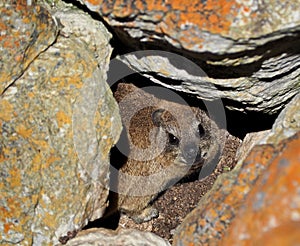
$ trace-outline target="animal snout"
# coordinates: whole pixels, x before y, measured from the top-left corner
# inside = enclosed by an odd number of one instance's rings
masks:
[[[197,157],[201,154],[199,149],[197,145],[195,144],[188,144],[184,146],[184,156],[188,164],[192,164],[196,161]]]

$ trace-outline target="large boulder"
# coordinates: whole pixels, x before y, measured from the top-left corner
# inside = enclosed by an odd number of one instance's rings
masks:
[[[0,180],[1,195],[0,202],[0,244],[45,245],[53,245],[69,234],[74,234],[91,220],[101,217],[106,207],[109,177],[109,148],[116,142],[121,130],[121,124],[116,103],[105,80],[111,53],[109,42],[111,36],[103,25],[81,11],[66,8],[62,11],[57,10],[53,17],[43,8],[39,6],[32,7],[17,5],[1,4],[1,23],[5,23],[5,36],[1,37],[1,43],[6,44],[1,50],[1,80],[2,92],[0,100],[0,161],[1,165]],[[20,50],[11,53],[10,48],[20,42]]]
[[[222,245],[226,246],[241,245],[295,245],[299,244],[300,240],[299,228],[300,224],[300,196],[299,192],[300,176],[300,132],[284,142],[276,149],[279,153],[272,161],[265,172],[259,177],[240,210],[236,215],[236,219],[232,223],[229,228],[227,234],[223,239]]]

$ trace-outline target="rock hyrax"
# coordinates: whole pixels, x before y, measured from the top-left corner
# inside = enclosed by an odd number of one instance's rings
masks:
[[[129,152],[127,160],[119,170],[117,188],[118,192],[117,205],[118,209],[139,223],[149,220],[158,215],[157,211],[149,205],[159,193],[175,183],[185,176],[200,170],[203,165],[208,165],[210,161],[214,159],[220,150],[220,141],[222,132],[212,120],[208,117],[206,113],[198,108],[188,107],[190,106],[159,99],[150,94],[145,92],[131,84],[120,83],[115,93],[115,97],[119,104],[120,112],[122,120],[128,140],[129,148]]]

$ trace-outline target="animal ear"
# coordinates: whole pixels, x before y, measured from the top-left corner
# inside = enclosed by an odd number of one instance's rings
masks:
[[[152,121],[154,125],[158,127],[161,126],[162,126],[163,122],[162,116],[165,111],[164,109],[159,109],[155,110],[152,114]]]
[[[129,94],[130,94],[136,91],[138,88],[132,84],[120,83],[119,83],[117,87],[117,89],[114,94],[114,96],[118,103],[125,97]]]

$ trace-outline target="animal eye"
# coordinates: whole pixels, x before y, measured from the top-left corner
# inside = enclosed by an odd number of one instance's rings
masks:
[[[179,139],[175,136],[174,135],[169,133],[168,138],[169,136],[169,143],[172,145],[178,145],[179,143]]]
[[[202,125],[200,123],[198,126],[198,133],[200,137],[204,136],[205,132],[205,131]]]

